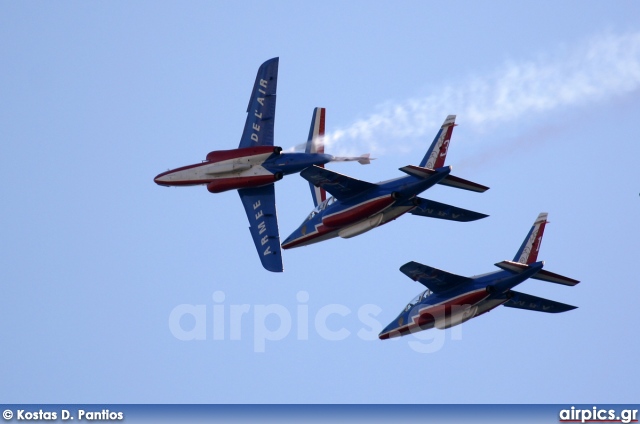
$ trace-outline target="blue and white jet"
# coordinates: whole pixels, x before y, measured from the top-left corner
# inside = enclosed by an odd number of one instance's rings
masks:
[[[296,173],[312,165],[321,165],[333,161],[357,161],[364,165],[370,162],[367,154],[357,157],[335,157],[324,153],[323,149],[311,143],[311,136],[304,153],[283,153],[281,147],[274,147],[274,129],[277,81],[279,58],[273,58],[263,63],[258,70],[247,109],[247,116],[242,136],[237,149],[210,152],[202,162],[170,170],[157,175],[153,180],[160,186],[182,186],[205,185],[210,193],[218,193],[237,188],[250,224],[250,231],[263,266],[267,270],[275,272],[283,271],[279,233],[275,202],[274,182],[280,180],[285,175]],[[314,113],[312,128],[316,127],[316,134],[324,133],[324,109],[318,108]]]
[[[394,338],[432,328],[445,329],[462,323],[487,312],[501,305],[508,307],[551,313],[565,312],[577,307],[515,291],[513,288],[530,278],[571,286],[577,285],[579,281],[544,270],[542,261],[536,261],[547,220],[547,213],[540,213],[512,261],[507,260],[494,264],[502,270],[472,277],[460,276],[415,262],[408,262],[399,269],[410,278],[423,284],[427,289],[412,300],[403,310],[379,335],[380,339]]]
[[[421,216],[463,222],[472,221],[487,217],[487,215],[418,197],[420,193],[437,184],[483,193],[488,187],[450,175],[451,167],[444,165],[455,121],[455,115],[448,115],[419,166],[410,165],[400,168],[407,176],[375,184],[353,178],[316,166],[309,167],[299,174],[310,182],[315,208],[303,222],[281,245],[285,249],[304,246],[337,237],[348,238],[354,237],[393,220],[406,213]],[[326,199],[325,191],[331,194],[332,198]]]

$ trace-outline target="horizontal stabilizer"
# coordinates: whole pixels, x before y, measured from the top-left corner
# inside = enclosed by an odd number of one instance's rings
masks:
[[[510,261],[506,260],[502,261],[494,265],[504,270],[509,271],[515,274],[519,274],[519,273],[523,272],[529,268],[528,265],[517,262]]]
[[[530,278],[546,281],[569,286],[574,286],[580,282],[574,279],[557,274],[551,272],[543,269],[542,269]],[[518,274],[530,268],[529,265],[506,260],[495,264],[498,268]]]
[[[315,186],[325,190],[339,200],[347,199],[378,186],[375,184],[349,177],[348,176],[313,165],[307,168],[300,173],[301,176]]]
[[[435,174],[436,170],[429,168],[425,168],[412,165],[408,165],[398,169],[403,172],[421,178],[427,178]]]
[[[489,189],[489,187],[466,180],[452,175],[448,175],[438,183],[447,186],[482,193]],[[420,167],[411,165],[400,168],[400,170],[408,174],[421,178],[428,178],[437,172],[433,169]]]
[[[574,286],[580,282],[580,281],[567,277],[547,271],[548,270],[542,270],[532,277],[531,278],[545,281],[565,285],[570,286]]]
[[[503,305],[507,307],[551,313],[557,313],[569,311],[577,308],[578,307],[566,304],[538,297],[515,291],[509,291],[513,296],[506,302]]]
[[[444,185],[451,187],[472,191],[480,193],[484,192],[489,189],[489,187],[467,180],[451,175],[449,175],[438,183]]]
[[[422,198],[417,197],[413,199],[418,201],[419,205],[409,212],[414,215],[435,218],[461,222],[468,222],[473,221],[487,217],[488,215],[468,210],[445,204]]]
[[[419,282],[435,293],[441,293],[452,289],[462,284],[474,281],[467,277],[457,275],[412,261],[405,264],[399,270],[415,281]]]

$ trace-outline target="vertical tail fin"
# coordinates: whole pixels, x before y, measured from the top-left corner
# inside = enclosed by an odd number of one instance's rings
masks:
[[[430,147],[419,166],[434,169],[436,169],[444,166],[450,140],[455,123],[456,115],[448,115],[440,129],[436,135]]]
[[[305,153],[324,153],[324,146],[322,138],[325,133],[325,122],[326,108],[316,107],[313,112]]]
[[[325,121],[326,109],[324,108],[316,107],[313,112],[308,138],[305,151],[307,153],[324,153],[324,146],[323,139],[325,132]],[[316,207],[326,199],[326,193],[324,189],[317,187],[310,183],[309,182],[314,204]],[[321,167],[325,165],[317,165]]]
[[[513,260],[514,262],[518,262],[524,264],[530,264],[536,262],[546,223],[548,214],[543,212],[538,215],[538,216],[515,256]]]

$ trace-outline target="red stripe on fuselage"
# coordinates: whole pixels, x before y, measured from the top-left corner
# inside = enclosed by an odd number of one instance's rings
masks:
[[[418,314],[413,316],[411,322],[406,325],[397,328],[380,336],[381,339],[385,338],[395,337],[409,333],[425,325],[433,323],[437,319],[445,318],[450,315],[453,307],[460,306],[472,306],[485,299],[488,295],[485,289],[480,289],[456,297],[434,305],[427,305],[419,310]]]
[[[420,310],[418,316],[413,318],[414,322],[421,326],[420,320],[423,320],[423,316],[428,315],[437,319],[450,315],[453,307],[458,306],[472,306],[489,296],[485,289],[481,289],[457,297],[439,304],[434,305],[430,305],[425,308]]]
[[[201,163],[184,166],[161,173],[153,179],[158,185],[169,186],[188,186],[206,184],[213,181],[221,179],[220,175],[209,178],[189,179],[163,180],[163,177],[173,174],[177,174],[184,171],[198,168],[211,166],[219,162],[241,158],[250,158],[258,156],[267,157],[264,155],[274,153],[274,147],[270,146],[259,146],[261,147],[247,148],[224,151],[218,151],[210,152],[207,156],[207,160]],[[254,185],[241,180],[237,188],[243,188],[264,185],[265,183],[258,180]],[[265,178],[269,175],[259,176],[222,178],[228,180],[239,180],[249,178]],[[251,164],[255,166],[258,162],[262,162],[265,160],[255,159],[256,163]],[[228,172],[233,174],[233,171]]]
[[[282,244],[282,248],[286,249],[298,246],[307,243],[312,240],[328,234],[333,232],[337,235],[339,229],[328,228],[321,223],[314,227],[314,231],[298,238],[290,242]]]
[[[206,159],[209,163],[217,162],[244,157],[259,155],[274,152],[274,146],[255,146],[257,147],[244,148],[228,150],[213,151],[207,154]]]
[[[275,175],[271,175],[242,177],[237,177],[218,179],[212,181],[207,184],[207,190],[212,193],[218,193],[229,190],[236,189],[259,187],[272,183],[276,181]]]
[[[383,197],[370,200],[345,210],[340,211],[322,218],[322,223],[329,227],[341,227],[356,223],[377,213],[383,210],[395,202],[391,194]]]
[[[308,233],[292,241],[283,244],[282,247],[285,249],[296,247],[302,245],[309,244],[313,240],[319,238],[323,240],[338,236],[338,233],[342,228],[329,228],[320,223],[313,227],[314,231]],[[377,226],[379,227],[394,220],[408,212],[415,207],[410,207],[403,211],[397,215],[393,216],[389,219],[385,219]],[[385,215],[395,207],[393,207],[386,210]]]

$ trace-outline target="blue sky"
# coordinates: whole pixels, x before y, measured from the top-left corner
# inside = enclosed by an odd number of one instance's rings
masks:
[[[1,399],[6,402],[247,403],[606,403],[638,402],[633,389],[638,378],[637,282],[639,183],[637,134],[640,130],[640,5],[636,2],[406,2],[392,5],[382,2],[240,2],[2,2],[0,6],[0,175],[2,260],[0,270]],[[436,186],[422,196],[489,214],[488,219],[464,224],[408,216],[351,240],[334,240],[284,252],[284,274],[264,272],[256,255],[237,193],[209,194],[204,187],[166,189],[155,185],[152,178],[163,170],[201,161],[209,151],[236,148],[242,131],[247,101],[258,65],[275,55],[280,57],[275,144],[288,148],[305,141],[313,107],[327,107],[328,153],[370,153],[378,158],[372,165],[332,164],[330,169],[373,182],[400,176],[399,167],[418,163],[446,115],[458,115],[447,160],[455,175],[492,187],[484,195]],[[583,281],[573,288],[530,280],[518,290],[580,307],[556,316],[501,307],[460,327],[381,342],[375,336],[421,288],[397,270],[411,259],[464,276],[492,271],[496,262],[512,258],[539,211],[550,215],[539,257],[549,270]],[[306,181],[293,174],[276,185],[281,237],[287,237],[313,208]]]

